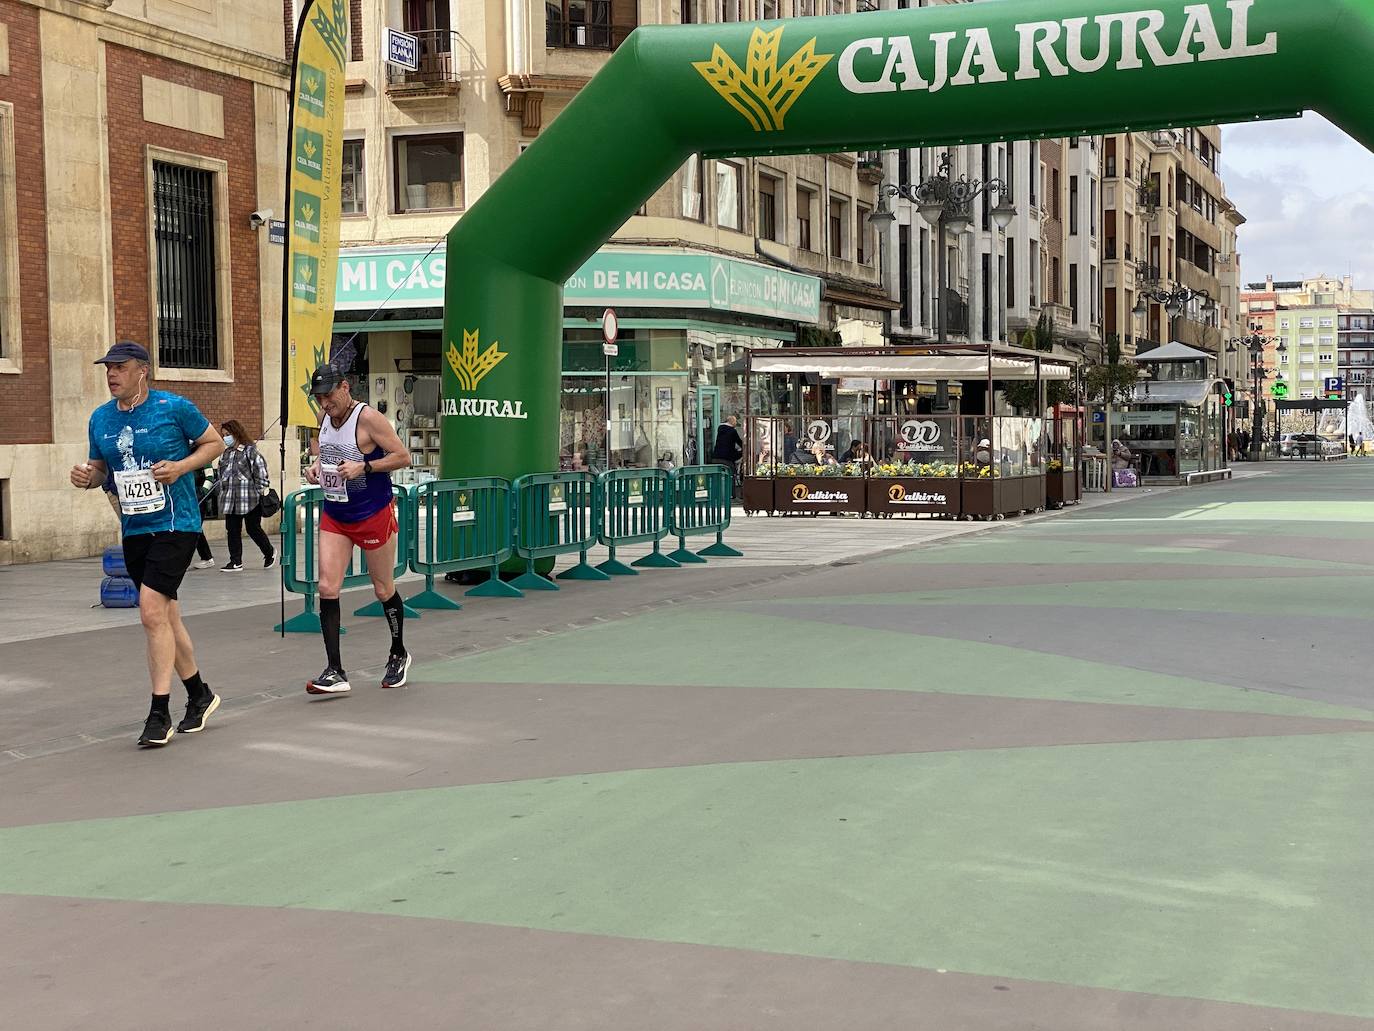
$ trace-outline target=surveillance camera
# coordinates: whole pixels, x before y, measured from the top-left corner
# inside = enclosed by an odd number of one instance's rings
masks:
[[[268,224],[272,217],[273,213],[272,209],[262,209],[251,212],[250,219],[250,227],[256,229],[264,225]]]

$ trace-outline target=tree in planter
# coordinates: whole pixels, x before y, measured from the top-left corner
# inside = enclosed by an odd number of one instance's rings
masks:
[[[1127,401],[1131,399],[1139,374],[1139,368],[1133,364],[1122,364],[1120,338],[1113,332],[1107,339],[1107,359],[1105,364],[1094,364],[1087,369],[1085,379],[1087,393],[1090,398],[1100,399],[1109,404]]]
[[[1024,349],[1045,352],[1052,352],[1054,344],[1054,329],[1052,319],[1043,312],[1035,327],[1026,329],[1022,336],[1020,344]],[[1014,382],[1006,385],[1003,394],[1006,401],[1020,414],[1035,414],[1036,402],[1036,386],[1034,382]],[[1068,404],[1072,399],[1072,390],[1070,384],[1062,381],[1052,381],[1046,385],[1046,405]]]

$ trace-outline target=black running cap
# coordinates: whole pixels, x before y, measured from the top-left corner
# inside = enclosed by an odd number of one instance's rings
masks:
[[[138,343],[126,340],[115,343],[103,357],[96,360],[93,364],[121,364],[130,360],[136,360],[144,362],[150,362],[150,356],[146,349]]]
[[[331,393],[345,381],[345,375],[333,366],[325,365],[318,368],[313,374],[311,378],[310,390],[311,394],[317,396]]]

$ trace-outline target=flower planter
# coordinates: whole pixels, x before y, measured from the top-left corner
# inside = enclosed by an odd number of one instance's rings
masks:
[[[955,477],[901,478],[877,477],[867,481],[867,507],[870,512],[883,515],[931,515],[958,516],[961,509],[961,481]]]
[[[741,480],[743,506],[746,513],[751,514],[758,512],[771,513],[774,509],[774,487],[772,479],[759,477],[747,477]]]
[[[1015,515],[1025,510],[1027,498],[1034,496],[1023,482],[1027,477],[981,477],[962,480],[962,512],[966,517],[993,518],[1000,519],[1009,514]],[[1038,480],[1043,484],[1043,478],[1033,477]]]
[[[1082,485],[1076,469],[1066,471],[1048,472],[1045,477],[1046,494],[1047,504],[1056,508],[1061,508],[1065,505],[1079,503],[1082,497]]]
[[[1046,475],[1042,472],[1021,477],[1022,495],[1021,510],[1027,512],[1043,511],[1047,504],[1047,494]]]
[[[853,512],[862,514],[865,510],[865,481],[861,477],[778,477],[773,482],[773,510],[783,514],[792,513]]]

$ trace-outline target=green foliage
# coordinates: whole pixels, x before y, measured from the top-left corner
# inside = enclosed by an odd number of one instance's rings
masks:
[[[1131,397],[1140,371],[1133,365],[1108,364],[1091,366],[1086,370],[1085,381],[1088,398],[1103,400],[1109,403],[1127,400]]]

